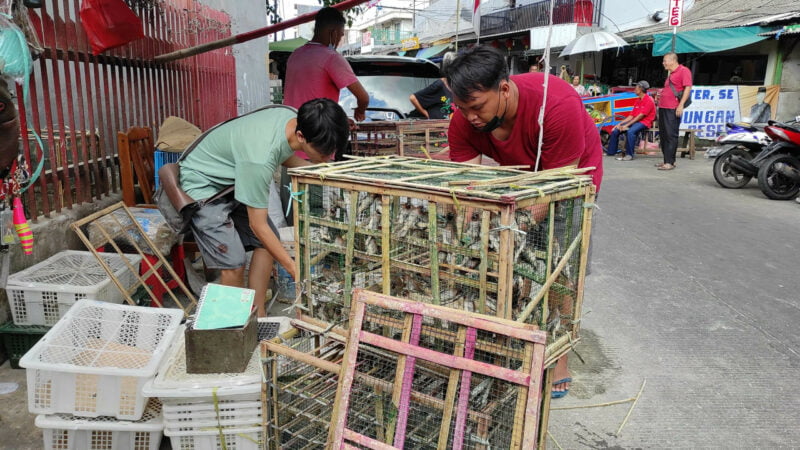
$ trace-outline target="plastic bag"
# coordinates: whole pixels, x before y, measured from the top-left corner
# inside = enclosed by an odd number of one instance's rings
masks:
[[[144,37],[142,22],[122,0],[84,0],[81,5],[80,14],[81,21],[90,43],[92,51],[95,55],[109,49],[119,47],[137,39]]]
[[[32,71],[33,63],[24,34],[11,20],[10,16],[4,14],[0,14],[0,72],[12,77],[20,81],[27,79]]]

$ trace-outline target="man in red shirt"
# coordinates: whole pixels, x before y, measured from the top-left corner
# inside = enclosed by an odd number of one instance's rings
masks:
[[[625,161],[633,160],[634,154],[634,149],[637,136],[642,130],[646,130],[651,126],[655,118],[656,111],[654,101],[647,93],[650,86],[647,81],[642,80],[637,83],[634,90],[638,98],[630,115],[613,127],[609,140],[608,148],[606,153],[610,156],[616,155],[618,151],[618,140],[621,133],[626,133],[626,155],[615,159]]]
[[[663,56],[662,64],[668,72],[664,87],[661,91],[659,99],[658,115],[659,133],[664,162],[656,165],[659,170],[674,170],[678,142],[680,125],[685,103],[689,100],[692,83],[692,75],[689,69],[679,64],[677,54],[673,53],[668,53]]]
[[[354,112],[354,120],[359,121],[365,120],[365,112],[369,102],[369,95],[358,80],[346,59],[334,49],[344,35],[345,19],[341,12],[329,6],[319,10],[315,19],[314,35],[312,40],[294,51],[287,61],[286,83],[284,91],[284,104],[298,108],[308,101],[317,98],[327,98],[338,103],[341,88],[347,87],[357,99],[357,107]]]
[[[486,155],[502,165],[529,165],[531,171],[536,169],[539,135],[539,114],[544,98],[543,84],[545,75],[550,77],[544,118],[542,151],[538,169],[543,170],[576,164],[580,167],[595,167],[591,172],[595,186],[599,189],[602,177],[602,148],[598,132],[593,120],[586,111],[580,97],[570,84],[556,77],[536,72],[510,76],[504,57],[491,47],[479,46],[467,51],[454,60],[447,72],[447,81],[454,95],[454,103],[462,114],[454,114],[449,127],[450,160],[480,164],[482,154]]]
[[[453,101],[461,113],[453,114],[449,128],[450,158],[454,161],[479,164],[484,154],[503,165],[529,165],[532,171],[537,168],[538,141],[541,133],[543,139],[538,169],[550,169],[576,164],[580,167],[595,167],[590,173],[598,190],[602,179],[602,148],[598,132],[593,120],[586,111],[580,97],[570,84],[556,77],[542,73],[529,73],[511,76],[503,55],[488,46],[477,46],[458,56],[447,69],[447,82],[454,95]],[[552,393],[553,398],[563,397],[568,391],[571,380],[565,356],[556,363]],[[544,99],[544,76],[549,76],[547,97],[542,129],[539,125],[540,112]],[[571,302],[564,301],[561,314],[571,315]]]

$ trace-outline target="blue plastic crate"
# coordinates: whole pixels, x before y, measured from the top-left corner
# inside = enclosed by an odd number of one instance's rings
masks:
[[[181,152],[169,152],[165,151],[155,150],[154,154],[155,174],[155,189],[158,189],[159,185],[160,185],[158,171],[163,165],[177,162],[180,156]]]

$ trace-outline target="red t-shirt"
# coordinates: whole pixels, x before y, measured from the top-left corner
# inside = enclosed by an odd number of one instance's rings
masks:
[[[692,86],[692,78],[691,71],[683,65],[679,65],[675,70],[668,75],[665,81],[664,88],[661,92],[659,103],[659,108],[670,109],[676,109],[683,94],[684,88],[687,86]],[[673,86],[679,97],[675,96],[672,88]],[[672,85],[669,83],[671,79]]]
[[[649,128],[655,119],[656,113],[654,101],[649,95],[645,94],[644,96],[638,99],[634,105],[631,116],[635,117],[640,114],[644,114],[644,117],[639,121]]]
[[[346,59],[340,54],[324,45],[313,42],[309,42],[294,51],[287,61],[286,83],[284,90],[284,99],[283,104],[299,109],[302,104],[310,100],[318,98],[328,98],[335,102],[339,101],[340,90],[358,80]]]
[[[484,153],[502,165],[531,165],[531,171],[535,167],[539,134],[538,116],[543,100],[544,73],[527,73],[509,77],[519,89],[519,100],[515,123],[508,139],[502,142],[488,133],[477,131],[460,112],[454,114],[449,127],[450,159],[457,162],[467,161]],[[544,170],[566,166],[578,162],[578,167],[596,167],[588,173],[592,176],[598,191],[602,180],[602,148],[598,131],[593,120],[586,111],[580,97],[570,84],[554,76],[550,76],[544,122],[544,131],[540,169]]]

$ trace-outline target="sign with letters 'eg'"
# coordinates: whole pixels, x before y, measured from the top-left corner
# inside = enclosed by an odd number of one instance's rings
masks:
[[[683,0],[669,0],[668,15],[668,22],[669,26],[676,27],[682,25]]]

